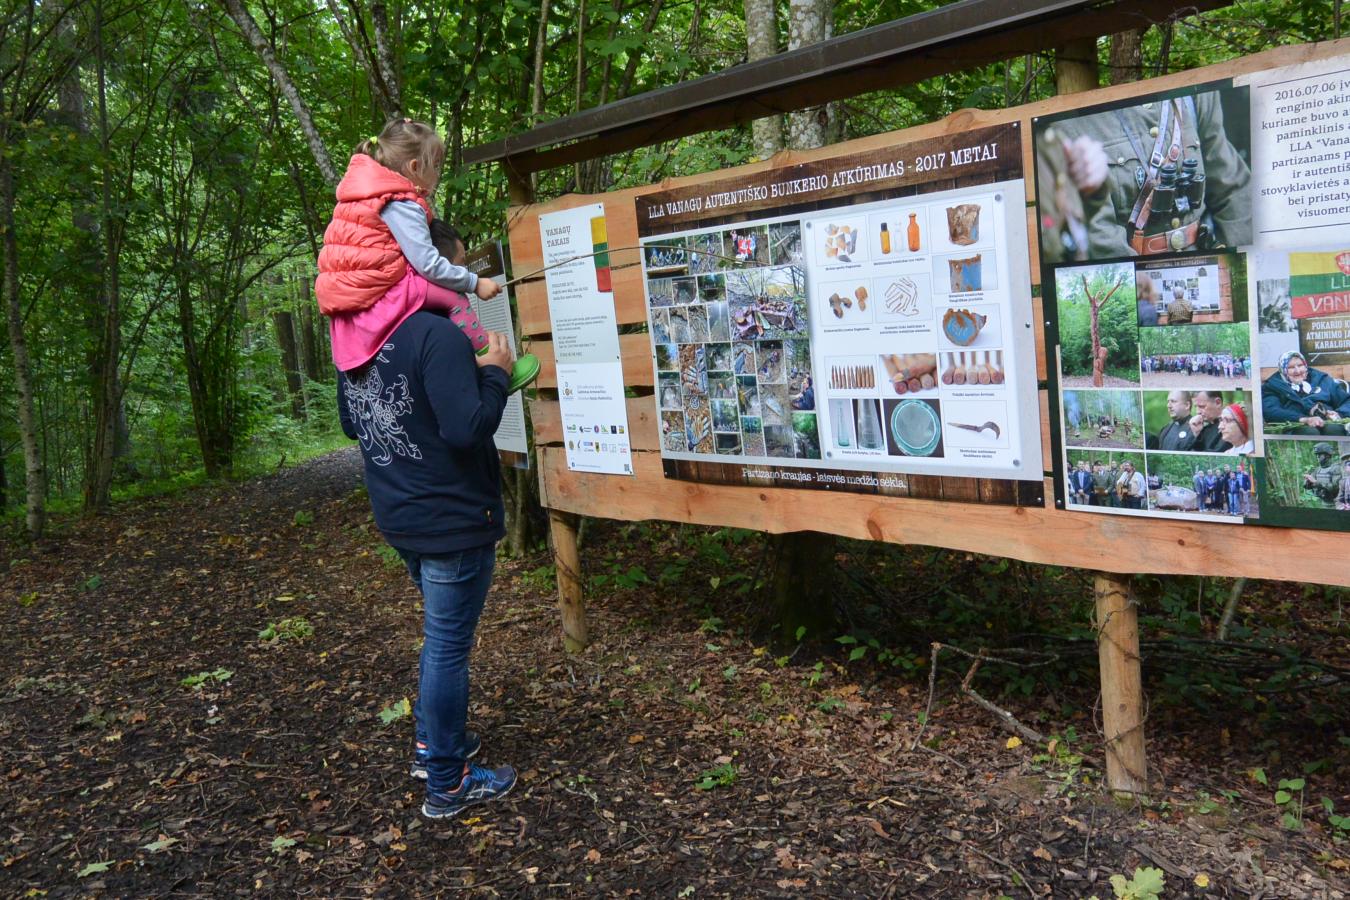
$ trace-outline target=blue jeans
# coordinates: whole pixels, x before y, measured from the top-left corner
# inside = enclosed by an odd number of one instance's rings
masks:
[[[469,656],[477,626],[492,579],[495,562],[495,545],[490,545],[442,555],[426,555],[404,550],[398,550],[424,599],[424,640],[419,663],[419,694],[414,710],[417,740],[428,745],[428,789],[440,791],[451,790],[459,786],[465,762],[465,735],[469,690]]]

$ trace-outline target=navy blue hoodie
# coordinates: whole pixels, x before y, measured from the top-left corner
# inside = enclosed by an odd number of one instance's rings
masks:
[[[508,373],[496,366],[478,367],[469,338],[448,319],[426,311],[413,314],[398,327],[372,363],[362,369],[338,375],[338,405],[344,434],[360,442],[365,468],[365,480],[377,526],[392,546],[425,554],[442,554],[494,543],[504,535],[504,510],[500,488],[500,465],[493,439],[507,399]]]

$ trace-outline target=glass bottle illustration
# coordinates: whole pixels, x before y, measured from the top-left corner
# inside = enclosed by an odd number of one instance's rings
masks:
[[[888,228],[888,224],[883,222],[880,227],[880,239],[882,252],[885,256],[891,253],[891,237]]]
[[[858,443],[861,448],[871,450],[878,450],[882,448],[883,440],[880,421],[875,400],[865,400],[859,402],[858,429]]]
[[[909,213],[909,221],[907,229],[907,233],[908,249],[912,252],[918,252],[920,248],[920,229],[917,220],[917,213]]]

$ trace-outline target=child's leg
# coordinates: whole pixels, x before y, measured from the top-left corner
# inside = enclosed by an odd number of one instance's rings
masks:
[[[466,297],[453,291],[441,287],[433,283],[428,283],[425,307],[449,312],[451,321],[469,337],[476,353],[480,355],[486,351],[488,344],[487,333],[482,327]]]

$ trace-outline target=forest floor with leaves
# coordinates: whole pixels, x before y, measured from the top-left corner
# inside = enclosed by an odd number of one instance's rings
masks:
[[[419,636],[418,597],[373,530],[354,451],[341,451],[267,478],[120,505],[102,518],[66,524],[38,547],[9,542],[0,551],[5,581],[0,611],[0,896],[416,896],[465,893],[484,896],[1115,897],[1109,878],[1153,867],[1166,877],[1165,897],[1347,897],[1350,850],[1317,804],[1324,794],[1350,813],[1345,716],[1263,731],[1241,712],[1197,717],[1180,708],[1152,714],[1148,739],[1155,791],[1147,802],[1115,803],[1099,788],[1090,686],[1057,688],[1081,699],[1075,711],[1037,690],[992,698],[1056,739],[1054,748],[1018,743],[955,689],[966,663],[944,657],[937,702],[915,746],[928,697],[926,654],[916,652],[905,666],[877,666],[874,654],[849,663],[847,646],[774,655],[754,611],[755,538],[702,529],[595,522],[586,536],[593,646],[578,656],[563,653],[547,555],[501,561],[479,632],[470,723],[483,734],[483,761],[516,765],[521,780],[510,797],[448,822],[420,818],[421,786],[407,777],[412,725],[402,701],[414,692]],[[1282,827],[1272,760],[1306,777],[1301,828]],[[1347,664],[1343,633],[1329,652]],[[1272,769],[1265,786],[1249,777],[1259,767]]]

